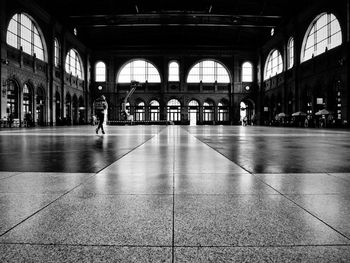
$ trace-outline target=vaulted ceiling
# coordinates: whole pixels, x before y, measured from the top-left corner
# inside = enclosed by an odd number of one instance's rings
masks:
[[[311,3],[313,1],[289,0],[206,0],[201,1],[149,0],[125,1],[113,0],[98,0],[94,1],[84,0],[35,0],[39,5],[66,25],[77,28],[79,38],[88,46],[96,49],[105,48],[152,46],[178,47],[195,46],[226,46],[234,48],[256,48],[266,41],[270,36],[271,29],[279,26],[286,20]]]

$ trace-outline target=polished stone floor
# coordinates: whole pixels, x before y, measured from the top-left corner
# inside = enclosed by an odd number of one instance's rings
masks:
[[[68,127],[0,130],[0,262],[350,262],[350,131],[344,130],[301,129],[225,126],[120,126],[108,126],[105,135],[94,135],[94,126]]]

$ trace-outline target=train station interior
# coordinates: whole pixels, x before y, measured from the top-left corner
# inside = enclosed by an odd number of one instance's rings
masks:
[[[1,84],[0,109],[0,262],[350,262],[350,91],[350,2],[346,0],[333,1],[319,0],[302,1],[280,0],[161,1],[1,0],[0,4]],[[98,115],[97,102],[104,95],[104,133],[97,132]]]

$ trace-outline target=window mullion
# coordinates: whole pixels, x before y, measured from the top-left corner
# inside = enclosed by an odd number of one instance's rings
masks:
[[[327,49],[331,48],[330,47],[331,41],[331,14],[327,14]]]
[[[21,18],[20,14],[17,14],[17,44],[19,50],[21,46]]]
[[[31,33],[30,31],[31,35],[31,53],[34,57],[34,24],[35,23],[31,22]]]

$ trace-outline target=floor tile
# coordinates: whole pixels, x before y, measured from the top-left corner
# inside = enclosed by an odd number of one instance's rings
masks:
[[[14,176],[2,181],[0,185],[0,193],[25,193],[42,194],[63,193],[75,187],[85,181],[94,174],[78,173],[44,173],[26,172]]]
[[[95,176],[85,184],[81,186],[74,192],[83,193],[111,194],[173,194],[173,174],[161,174],[157,173],[141,174],[133,173],[129,174],[125,173],[120,174],[116,173],[103,173]]]
[[[350,261],[350,246],[320,246],[314,247],[307,246],[305,247],[264,247],[256,248],[252,247],[242,248],[231,247],[211,248],[206,247],[188,248],[175,248],[175,258],[174,262],[189,262],[193,263],[212,262],[249,262],[253,263],[260,262],[293,262],[298,263],[302,262],[306,263],[313,262],[323,263],[348,262]]]
[[[158,246],[171,245],[172,223],[172,197],[161,195],[152,196],[148,195],[137,196],[133,195],[108,195],[100,196],[92,194],[76,196],[73,195],[66,196],[39,213],[0,238],[0,241],[15,242],[26,242],[46,244],[77,244],[100,245],[119,245]]]
[[[14,194],[12,193],[8,194],[0,193],[0,235],[12,227],[19,223],[45,206],[56,199],[60,195],[49,195],[27,194]]]
[[[0,172],[0,180],[3,179],[5,179],[18,174],[21,172]]]
[[[294,201],[299,205],[309,211],[316,216],[331,226],[339,231],[350,239],[350,195],[287,195]]]
[[[342,244],[350,243],[350,241],[339,234],[282,196],[276,195],[265,195],[261,196],[251,195],[225,196],[201,196],[177,195],[175,201],[175,245],[180,246],[222,246],[226,245],[233,246],[241,245],[258,246],[283,245],[309,245]]]
[[[165,174],[172,173],[174,169],[173,167],[173,163],[169,162],[154,162],[146,161],[142,162],[136,161],[125,161],[121,160],[116,162],[109,166],[105,169],[101,171],[101,173],[130,174],[145,175],[158,173],[156,174]]]
[[[341,178],[345,180],[350,182],[350,173],[331,173],[329,174],[338,178]]]
[[[251,174],[233,174],[205,173],[200,174],[175,174],[175,193],[178,194],[279,194]]]
[[[98,262],[133,262],[137,263],[142,262],[171,262],[171,248],[149,247],[129,247],[83,246],[71,246],[49,245],[33,245],[11,244],[0,244],[0,262],[16,263],[19,262],[55,263]]]
[[[350,193],[350,182],[348,183],[341,179],[324,173],[320,174],[255,174],[260,179],[277,190],[284,194],[345,194]]]

